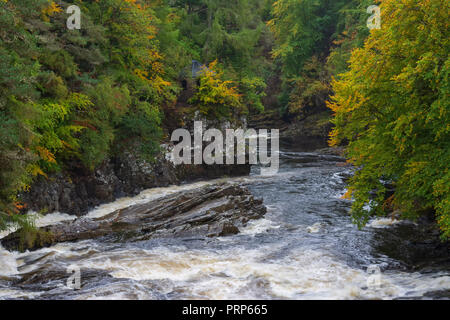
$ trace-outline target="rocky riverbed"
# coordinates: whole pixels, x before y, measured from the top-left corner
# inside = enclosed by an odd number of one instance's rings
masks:
[[[208,186],[193,190],[183,191],[146,203],[118,210],[99,218],[82,217],[70,222],[65,222],[52,226],[41,228],[35,239],[22,239],[20,232],[12,233],[1,241],[2,246],[10,250],[37,249],[57,243],[99,238],[105,236],[114,241],[141,241],[153,238],[176,237],[207,237],[224,236],[239,233],[239,227],[245,226],[250,220],[259,219],[264,216],[266,209],[261,200],[253,197],[247,188],[237,185],[221,185]]]

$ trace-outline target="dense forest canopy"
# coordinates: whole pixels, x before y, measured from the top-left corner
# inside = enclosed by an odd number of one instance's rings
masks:
[[[354,198],[353,215],[355,222],[363,226],[371,214],[384,214],[388,208],[402,211],[404,217],[413,218],[425,212],[436,213],[445,238],[450,236],[450,177],[448,53],[448,23],[449,5],[446,0],[229,0],[89,0],[80,1],[24,0],[0,0],[0,230],[15,222],[28,227],[19,195],[29,189],[35,179],[46,179],[53,173],[80,167],[92,171],[110,156],[129,149],[137,150],[142,158],[152,162],[165,135],[164,119],[171,116],[183,89],[180,79],[195,60],[207,65],[187,105],[207,117],[223,119],[266,112],[272,109],[293,122],[318,110],[333,109],[335,128],[331,135],[331,143],[348,145],[348,157],[357,169],[347,196]],[[81,9],[81,30],[68,30],[66,9],[74,3]],[[367,8],[377,2],[382,11],[381,30],[369,30]],[[395,194],[386,201],[383,181],[395,185]],[[266,94],[277,95],[277,103],[264,105]]]

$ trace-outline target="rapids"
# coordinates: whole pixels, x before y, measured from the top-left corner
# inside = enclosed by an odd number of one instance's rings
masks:
[[[255,167],[249,177],[216,180],[148,190],[133,198],[124,198],[97,208],[88,214],[93,218],[105,215],[115,210],[155,199],[179,191],[210,184],[226,182],[246,185],[255,196],[263,198],[268,211],[264,218],[250,223],[237,235],[220,238],[157,239],[133,243],[113,243],[101,239],[59,244],[33,252],[9,252],[0,247],[0,299],[376,299],[447,298],[450,288],[450,269],[448,263],[435,263],[432,267],[412,268],[383,250],[383,237],[380,233],[401,224],[409,223],[375,218],[364,230],[358,230],[351,222],[349,215],[350,201],[341,199],[346,190],[345,181],[351,174],[351,168],[342,165],[344,160],[336,156],[292,151],[280,152],[280,172],[274,176],[259,176],[259,169]],[[82,285],[80,291],[66,287],[69,265],[80,268]],[[73,218],[67,215],[57,213],[38,219],[38,225],[42,226]]]

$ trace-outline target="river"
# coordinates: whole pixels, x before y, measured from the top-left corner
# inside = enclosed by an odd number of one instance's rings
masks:
[[[245,184],[254,195],[263,199],[268,211],[264,219],[252,221],[237,235],[219,238],[159,239],[133,243],[113,243],[101,239],[59,244],[52,247],[26,253],[10,252],[0,248],[0,299],[385,299],[446,298],[450,289],[450,269],[448,263],[436,263],[413,269],[383,249],[383,240],[391,228],[409,222],[399,222],[388,219],[374,219],[364,230],[358,230],[351,222],[349,215],[351,202],[340,198],[346,192],[345,180],[352,171],[336,156],[289,150],[280,153],[280,171],[276,176],[268,177],[259,176],[256,166],[249,177],[217,180],[173,187],[148,190],[133,198],[125,198],[98,208],[88,214],[94,218],[115,210],[181,190],[222,182]],[[68,266],[79,267],[82,285],[80,291],[66,287]],[[63,214],[52,214],[39,222],[43,225],[71,218]]]

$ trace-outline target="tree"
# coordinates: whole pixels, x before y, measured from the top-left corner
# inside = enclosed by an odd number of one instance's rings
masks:
[[[93,169],[120,148],[138,148],[142,157],[152,159],[162,137],[160,105],[174,99],[175,88],[166,78],[163,55],[160,51],[157,28],[159,21],[153,9],[155,1],[141,0],[74,1],[82,10],[83,29],[67,31],[66,24],[67,15],[63,9],[68,7],[68,3],[48,0],[9,0],[0,2],[0,229],[4,229],[12,223],[19,223],[29,232],[29,221],[21,213],[23,207],[18,198],[19,193],[27,190],[37,177],[44,178],[56,171],[70,171],[73,165]]]
[[[347,153],[351,163],[357,167],[356,174],[351,180],[348,196],[353,195],[353,219],[362,227],[372,214],[384,214],[384,208],[389,207],[401,210],[404,218],[415,218],[427,212],[435,212],[444,237],[450,238],[450,174],[449,169],[450,157],[449,60],[450,44],[448,35],[449,3],[445,0],[422,1],[412,0],[384,0],[381,4],[382,30],[372,30],[363,47],[354,51],[350,61],[350,70],[333,83],[335,94],[329,106],[335,113],[334,122],[336,126],[331,135],[331,144],[334,145],[344,141],[348,142]],[[395,194],[385,201],[385,181],[395,185]],[[366,204],[371,209],[365,210]],[[374,191],[376,196],[370,197]]]
[[[266,80],[269,76],[271,65],[270,57],[266,55],[266,43],[271,43],[272,36],[268,29],[263,21],[267,6],[273,0],[234,0],[230,1],[210,0],[178,0],[174,5],[178,10],[178,28],[180,35],[180,42],[183,43],[184,51],[191,59],[199,60],[207,64],[217,59],[223,67],[224,78],[235,82],[245,102],[251,110],[259,112],[263,110],[262,100],[266,86]]]
[[[218,119],[230,119],[235,114],[239,113],[242,106],[241,98],[236,89],[231,81],[222,80],[223,73],[218,69],[216,60],[210,64],[208,68],[204,67],[202,70],[200,78],[200,84],[194,96],[190,99],[190,103],[196,105],[200,112],[207,116]]]
[[[307,114],[320,112],[326,110],[325,101],[330,93],[330,86],[331,74],[335,74],[336,70],[343,71],[347,68],[346,62],[352,49],[359,44],[356,39],[364,38],[365,34],[360,30],[363,25],[366,31],[366,20],[361,23],[361,17],[367,19],[366,8],[361,5],[369,1],[363,0],[279,0],[274,2],[272,9],[272,19],[267,23],[275,38],[275,46],[272,53],[273,57],[281,66],[282,91],[280,97],[281,113],[303,119]]]

